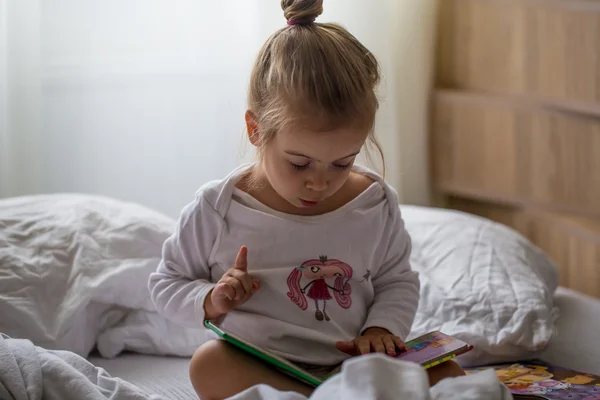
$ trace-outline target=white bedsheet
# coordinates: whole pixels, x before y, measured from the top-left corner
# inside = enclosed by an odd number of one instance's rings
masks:
[[[548,349],[539,356],[546,361],[585,372],[600,374],[600,348],[596,347],[598,330],[597,323],[600,319],[600,301],[571,290],[560,287],[555,296],[556,304],[560,311],[560,317],[557,323],[557,332]],[[156,393],[175,400],[192,399],[196,398],[188,377],[189,358],[158,357],[129,354],[125,354],[114,359],[90,358],[93,363],[105,369],[114,376],[120,377],[137,385],[151,393]],[[267,388],[257,388],[252,391],[252,396],[257,396],[259,392],[270,392]]]
[[[29,340],[9,338],[4,335],[0,337],[0,398],[4,400],[101,400],[110,399],[133,400],[197,399],[184,376],[186,360],[170,359],[163,370],[159,362],[148,357],[138,358],[135,363],[128,363],[131,359],[122,356],[120,366],[136,383],[126,381],[118,377],[109,375],[104,369],[71,352],[44,349],[33,345]],[[433,388],[429,388],[427,376],[421,367],[416,364],[398,360],[379,354],[350,359],[344,364],[340,373],[316,389],[310,400],[326,400],[334,398],[343,398],[349,400],[427,399],[463,399],[510,400],[511,396],[506,388],[498,382],[493,371],[487,371],[470,376],[444,380]],[[304,396],[290,392],[281,392],[264,385],[258,385],[232,397],[237,400],[307,400]]]
[[[124,353],[113,359],[109,359],[98,357],[90,357],[90,362],[104,369],[111,375],[120,377],[136,385],[150,393],[159,394],[169,399],[178,400],[184,400],[197,398],[189,380],[188,368],[189,364],[189,358],[151,356],[128,353]]]
[[[345,363],[341,373],[318,388],[309,399],[314,400],[327,400],[335,398],[343,398],[348,400],[429,399],[465,399],[508,400],[512,398],[506,388],[499,384],[493,372],[443,381],[434,388],[429,388],[426,374],[419,366],[411,363],[393,360],[385,356],[373,355],[351,360]],[[197,399],[187,377],[188,359],[181,358],[153,357],[138,355],[123,355],[111,360],[92,358],[90,360],[115,375],[123,377],[148,392],[161,395],[169,399],[178,400]],[[231,398],[237,400],[306,400],[305,396],[289,392],[281,392],[264,385],[258,385]]]
[[[557,322],[557,330],[548,348],[540,357],[545,361],[576,370],[600,375],[600,348],[597,343],[600,331],[600,300],[582,294],[572,290],[560,287],[555,294],[556,304],[560,311],[560,316]]]

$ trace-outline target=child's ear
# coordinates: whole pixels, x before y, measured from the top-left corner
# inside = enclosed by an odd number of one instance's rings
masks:
[[[258,146],[260,143],[260,139],[258,125],[255,115],[251,110],[247,110],[245,114],[245,118],[248,136],[250,141],[254,146]]]

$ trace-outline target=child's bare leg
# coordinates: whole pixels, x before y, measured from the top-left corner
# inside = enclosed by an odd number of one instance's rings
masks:
[[[267,366],[258,360],[248,355],[222,340],[211,340],[203,345],[195,352],[190,364],[190,376],[193,387],[200,398],[204,400],[221,399],[228,398],[257,384],[266,384],[282,391],[294,391],[309,397],[314,389]]]
[[[454,361],[451,360],[428,369],[427,371],[429,379],[430,386],[433,386],[443,379],[451,377],[457,377],[466,375],[462,368]]]

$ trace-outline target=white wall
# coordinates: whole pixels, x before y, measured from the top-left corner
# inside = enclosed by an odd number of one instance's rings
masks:
[[[7,54],[5,50],[7,47],[7,33],[6,0],[0,0],[0,198],[3,194],[2,189],[7,190],[9,183],[9,174],[8,170],[10,165],[8,148],[7,97]]]
[[[253,158],[243,134],[247,79],[254,55],[267,36],[285,23],[277,1],[250,0],[218,1],[179,0],[167,3],[160,0],[55,0],[16,2],[0,1],[9,18],[3,20],[10,35],[4,35],[5,74],[0,81],[9,86],[0,115],[0,156],[0,196],[55,192],[82,192],[102,194],[142,203],[174,216],[203,182],[223,176],[243,160]],[[385,75],[382,107],[377,123],[377,131],[385,148],[389,181],[397,187],[404,202],[427,203],[426,113],[431,57],[434,0],[325,0],[325,13],[320,20],[341,22],[378,56]]]
[[[390,0],[390,27],[395,28],[395,40],[392,46],[395,51],[394,56],[387,66],[389,75],[394,81],[389,85],[395,96],[392,110],[386,110],[388,117],[397,124],[397,138],[396,149],[398,149],[396,182],[402,194],[401,201],[405,203],[427,205],[431,204],[429,158],[429,144],[428,140],[430,96],[434,66],[435,31],[437,7],[437,0]]]

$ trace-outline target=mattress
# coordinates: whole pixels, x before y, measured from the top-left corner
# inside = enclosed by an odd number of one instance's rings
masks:
[[[176,400],[198,399],[191,385],[188,372],[189,362],[189,358],[166,357],[131,354],[123,354],[113,359],[106,359],[98,357],[90,357],[90,362],[104,369],[111,375],[133,383],[150,394],[159,394],[166,398]]]
[[[549,347],[541,356],[545,361],[581,371],[600,375],[600,348],[598,344],[600,313],[600,300],[593,298],[572,290],[560,287],[557,291],[555,297],[556,304],[560,311],[560,316],[557,322],[557,330]]]
[[[560,311],[560,316],[557,322],[557,331],[549,347],[540,357],[546,361],[584,372],[600,374],[600,346],[597,346],[598,326],[600,319],[600,300],[592,298],[571,290],[560,287],[555,296],[556,304]],[[91,362],[105,369],[109,374],[119,377],[132,383],[152,394],[159,394],[173,400],[198,399],[189,381],[188,370],[189,358],[162,357],[128,354],[124,354],[114,359],[90,358]]]

